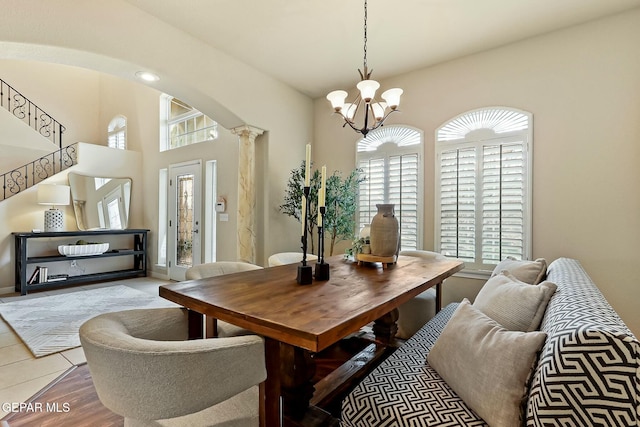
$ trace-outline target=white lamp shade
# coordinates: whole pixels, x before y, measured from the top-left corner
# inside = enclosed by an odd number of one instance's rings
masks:
[[[337,90],[329,93],[326,98],[331,102],[332,106],[336,112],[339,112],[343,107],[345,100],[347,96],[347,92],[343,90]]]
[[[387,106],[385,102],[375,102],[377,103],[372,103],[371,105],[375,119],[378,121],[382,120],[384,118],[385,110]]]
[[[357,104],[352,103],[348,103],[343,105],[343,114],[346,119],[352,122],[354,118],[357,108]]]
[[[376,92],[380,85],[377,81],[373,80],[361,80],[357,85],[358,90],[360,91],[362,99],[367,103],[371,101],[374,97]]]
[[[404,91],[399,88],[392,88],[382,93],[381,97],[385,100],[390,108],[394,110],[399,106],[400,101],[400,97]]]
[[[43,184],[39,184],[37,188],[37,203],[43,205],[68,205],[70,202],[70,187],[66,185]]]

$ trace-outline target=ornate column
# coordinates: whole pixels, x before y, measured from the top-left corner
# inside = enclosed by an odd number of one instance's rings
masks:
[[[255,214],[256,198],[255,153],[255,141],[256,137],[262,134],[264,130],[246,125],[231,129],[231,132],[239,137],[238,182],[237,228],[237,256],[238,260],[252,263],[256,263],[256,239],[255,230],[256,218]]]

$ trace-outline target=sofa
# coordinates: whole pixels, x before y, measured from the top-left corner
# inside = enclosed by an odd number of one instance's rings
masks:
[[[519,365],[507,366],[496,377],[509,376],[512,370],[523,368],[526,373],[522,386],[517,420],[502,425],[550,426],[640,426],[640,344],[609,304],[577,260],[560,257],[545,268],[546,281],[555,287],[546,303],[539,326],[533,332],[500,332],[506,334],[528,334],[541,344],[530,364],[524,357]],[[469,312],[468,302],[449,304],[367,376],[347,396],[342,403],[341,420],[342,427],[401,426],[499,426],[502,422],[487,422],[471,407],[482,407],[483,401],[502,398],[500,390],[491,392],[493,377],[478,386],[478,380],[468,387],[474,390],[471,394],[456,383],[459,394],[430,363],[440,343],[436,344],[441,336],[466,335],[466,331],[459,330],[454,334],[445,330],[451,318],[458,317],[463,308]],[[446,371],[447,379],[452,378],[456,381],[486,371],[492,360],[487,360],[475,366],[456,365],[453,373]],[[466,358],[466,354],[458,355],[456,348],[446,347],[448,353],[437,362],[447,364],[447,359]],[[507,351],[517,350],[521,345],[513,345]],[[491,410],[485,418],[493,417]]]

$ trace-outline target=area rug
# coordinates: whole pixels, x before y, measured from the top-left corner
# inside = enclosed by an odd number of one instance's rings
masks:
[[[9,303],[0,303],[0,314],[19,336],[35,357],[41,357],[80,346],[78,331],[80,326],[87,320],[99,314],[138,308],[150,308],[171,307],[176,305],[168,300],[125,286],[117,285],[93,290],[73,292],[37,298],[31,298]]]

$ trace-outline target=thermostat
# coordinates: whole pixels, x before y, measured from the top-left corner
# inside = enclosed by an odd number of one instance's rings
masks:
[[[225,212],[226,208],[226,204],[224,198],[219,197],[215,205],[215,211],[219,213]]]

